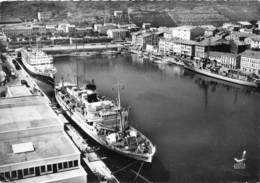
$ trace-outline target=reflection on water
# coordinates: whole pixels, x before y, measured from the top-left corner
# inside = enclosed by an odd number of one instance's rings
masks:
[[[157,151],[152,164],[146,164],[140,173],[151,181],[162,182],[199,182],[242,181],[256,178],[258,170],[258,159],[259,155],[258,144],[258,139],[260,99],[259,92],[246,87],[231,84],[196,74],[185,70],[181,67],[172,65],[154,64],[139,59],[136,55],[130,55],[124,56],[120,55],[115,57],[100,56],[96,57],[61,57],[55,59],[55,64],[58,70],[57,80],[64,76],[69,81],[75,81],[77,73],[80,85],[91,79],[95,79],[99,92],[114,99],[116,95],[112,88],[118,79],[125,84],[125,88],[122,92],[122,101],[123,105],[130,108],[130,114],[131,124],[148,136],[157,145]],[[108,151],[104,154],[109,157],[106,161],[113,172],[126,165],[133,160],[117,155]],[[246,162],[247,168],[243,170],[233,170],[234,157],[239,157],[245,148],[248,152]],[[118,175],[122,181],[133,181],[135,175],[129,171],[123,171]],[[132,168],[137,171],[140,164],[136,164]]]

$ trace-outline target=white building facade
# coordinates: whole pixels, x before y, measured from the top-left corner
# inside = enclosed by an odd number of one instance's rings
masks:
[[[249,74],[255,73],[254,74],[260,75],[260,55],[259,51],[247,50],[245,52],[241,53],[241,60],[240,67],[241,71]]]
[[[201,36],[204,34],[205,30],[203,28],[194,26],[182,26],[178,27],[170,28],[171,32],[173,38],[178,38],[186,40],[194,40],[196,37]]]

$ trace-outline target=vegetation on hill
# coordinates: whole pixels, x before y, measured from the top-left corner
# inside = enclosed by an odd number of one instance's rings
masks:
[[[0,15],[3,16],[17,17],[26,20],[37,18],[37,11],[51,11],[53,15],[52,22],[68,22],[85,25],[87,24],[91,25],[96,22],[100,23],[113,21],[112,15],[114,10],[123,10],[125,14],[122,18],[122,22],[127,22],[130,16],[131,21],[139,25],[143,22],[150,22],[155,26],[173,26],[177,24],[210,24],[208,23],[216,24],[220,24],[227,21],[252,20],[253,19],[260,20],[260,2],[234,2],[230,3],[226,2],[177,2],[173,1],[161,2],[94,2],[96,1],[88,2],[81,1],[77,2],[63,2],[57,1],[53,2],[32,1],[17,2],[2,2],[0,5]]]

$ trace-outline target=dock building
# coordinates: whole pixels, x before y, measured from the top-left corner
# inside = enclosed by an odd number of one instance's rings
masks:
[[[80,153],[64,131],[62,123],[49,105],[49,103],[44,97],[31,94],[25,86],[8,86],[6,98],[0,98],[0,182],[38,183],[43,182],[67,183],[72,182],[83,183],[87,182],[87,174],[81,165],[80,158]]]
[[[248,50],[247,50],[241,53],[241,60],[240,67],[241,71],[249,74],[253,73],[260,76],[260,51]]]

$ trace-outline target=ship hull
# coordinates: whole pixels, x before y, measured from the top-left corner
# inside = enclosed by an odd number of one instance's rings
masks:
[[[240,85],[242,85],[252,87],[258,87],[257,83],[245,81],[240,80],[236,79],[230,78],[223,76],[217,74],[211,73],[205,70],[199,69],[189,66],[188,67],[185,63],[184,67],[185,69],[201,74],[209,77],[214,78],[228,82],[233,83]]]
[[[153,152],[154,152],[152,155],[138,155],[134,153],[120,151],[120,150],[114,147],[110,146],[93,131],[93,129],[86,124],[85,120],[81,119],[76,113],[77,112],[73,112],[70,108],[63,100],[60,96],[59,93],[58,95],[55,88],[55,97],[57,101],[60,106],[71,119],[72,120],[89,136],[98,143],[103,146],[112,151],[127,157],[142,161],[151,163],[154,154],[156,150],[154,146]],[[133,129],[137,131],[137,130],[132,127],[129,128]],[[139,131],[138,133],[140,133]]]
[[[37,72],[34,71],[33,66],[31,66],[28,64],[22,59],[20,59],[21,63],[24,68],[29,74],[35,78],[40,80],[54,87],[54,76],[49,75]]]

